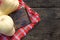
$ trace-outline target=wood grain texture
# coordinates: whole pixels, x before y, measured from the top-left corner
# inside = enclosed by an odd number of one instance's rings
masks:
[[[41,8],[43,7],[48,8],[46,7],[50,8],[53,7],[51,8],[55,7],[59,8],[58,7],[60,8],[60,0],[23,0],[31,7],[36,7],[34,8],[38,7],[42,7]]]
[[[27,36],[25,36],[22,40],[60,40],[60,19],[58,19],[56,18],[60,14],[57,14],[58,12],[57,11],[59,11],[59,8],[33,8],[34,10],[40,14],[40,17],[41,17],[41,22],[38,23],[35,27],[35,28],[30,31]],[[60,12],[59,12],[60,13]]]

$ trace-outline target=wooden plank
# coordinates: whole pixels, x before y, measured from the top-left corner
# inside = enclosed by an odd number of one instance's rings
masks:
[[[60,40],[60,36],[59,38],[60,32],[60,20],[57,20],[56,18],[56,14],[58,15],[57,12],[56,13],[55,14],[55,10],[56,12],[57,10],[57,8],[33,8],[35,11],[39,13],[41,18],[41,22],[38,23],[40,24],[37,24],[35,28],[31,30],[27,36],[22,39],[24,40]],[[60,13],[60,12],[59,11],[59,13]],[[57,38],[58,39],[56,39],[56,38]]]
[[[38,8],[43,7],[49,7],[47,8],[52,7],[60,7],[60,0],[24,0],[30,7],[34,7],[35,8],[40,7]]]
[[[60,19],[60,8],[55,8],[55,12],[57,16],[55,17],[58,18]]]

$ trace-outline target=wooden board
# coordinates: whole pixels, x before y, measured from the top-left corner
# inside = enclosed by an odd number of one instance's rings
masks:
[[[59,14],[56,13],[60,13],[60,12],[58,12],[60,10],[59,8],[33,8],[37,12],[40,14],[40,17],[41,17],[41,22],[38,23],[35,27],[34,29],[31,30],[31,31],[28,33],[28,35],[24,37],[22,40],[60,40],[60,19],[58,19],[56,18]],[[57,14],[57,15],[56,15]]]
[[[37,8],[41,8],[39,7],[43,8],[45,7],[48,8],[46,7],[50,8],[53,7],[51,8],[57,7],[58,8],[59,7],[60,9],[60,0],[24,0],[30,7]]]

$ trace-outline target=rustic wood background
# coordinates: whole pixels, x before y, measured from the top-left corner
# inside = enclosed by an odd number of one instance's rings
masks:
[[[23,0],[31,7],[40,7],[38,8],[43,7],[49,7],[47,8],[51,7],[49,8],[54,7],[60,7],[60,0]]]
[[[42,21],[38,23],[34,29],[29,32],[27,36],[22,39],[23,40],[60,40],[60,0],[24,0],[30,7],[40,14],[41,20]]]

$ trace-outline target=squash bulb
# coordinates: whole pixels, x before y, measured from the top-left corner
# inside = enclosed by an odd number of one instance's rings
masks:
[[[1,16],[0,17],[0,33],[8,36],[12,36],[15,32],[14,23],[11,17],[7,15],[3,15]]]
[[[14,11],[18,8],[19,4],[18,0],[1,0],[0,3],[1,1],[0,6],[0,15],[9,14]]]

